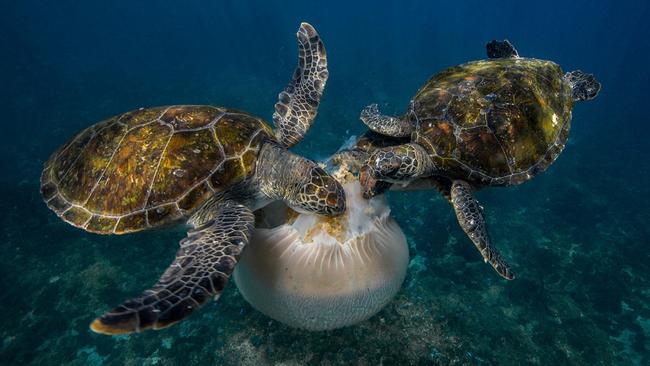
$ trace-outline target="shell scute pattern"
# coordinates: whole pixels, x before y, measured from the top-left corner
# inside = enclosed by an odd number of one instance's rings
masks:
[[[121,232],[127,232],[135,230],[139,228],[147,226],[147,219],[145,211],[140,211],[120,218],[120,219],[114,231]]]
[[[114,217],[107,217],[99,215],[93,215],[89,221],[84,225],[86,230],[97,233],[109,233],[114,231],[118,222],[118,218]]]
[[[86,210],[79,207],[73,206],[64,213],[63,217],[66,221],[74,223],[74,225],[80,226],[85,224],[91,218],[92,214]]]
[[[158,166],[158,170],[150,191],[147,206],[154,206],[175,201],[185,191],[205,179],[216,165],[223,161],[224,156],[220,149],[214,147],[217,143],[210,128],[196,131],[184,131],[175,133],[168,141],[165,153]]]
[[[156,107],[152,108],[141,108],[133,111],[127,112],[119,116],[119,122],[125,124],[128,129],[130,129],[148,123],[153,123],[157,121],[167,109],[167,107]]]
[[[116,123],[116,117],[108,120],[100,122],[93,126],[80,132],[53,154],[46,163],[45,166],[51,169],[44,169],[41,179],[42,182],[50,179],[50,174],[52,174],[52,178],[59,181],[63,178],[70,168],[76,161],[75,157],[78,156],[79,152],[95,135],[97,131]]]
[[[214,133],[219,141],[227,141],[227,143],[222,143],[225,159],[220,167],[218,167],[211,176],[209,181],[213,189],[220,190],[226,183],[233,184],[241,181],[252,174],[255,168],[255,162],[260,144],[265,140],[274,135],[269,126],[260,119],[241,112],[235,112],[223,116],[213,127]]]
[[[272,131],[264,121],[243,112],[208,106],[172,106],[141,109],[125,113],[94,125],[81,132],[50,157],[41,178],[41,190],[48,205],[65,221],[92,232],[103,233],[125,233],[162,225],[184,217],[198,208],[217,191],[222,190],[252,174],[260,144],[267,139],[273,139]]]
[[[569,88],[562,82],[562,71],[558,65],[549,61],[529,59],[502,59],[473,62],[452,67],[432,77],[417,93],[408,116],[418,126],[413,139],[427,149],[435,164],[457,176],[466,178],[481,184],[500,185],[518,184],[546,169],[562,150],[568,134],[572,102]]]
[[[170,125],[177,131],[189,130],[194,129],[199,129],[208,125],[215,121],[220,116],[222,116],[225,112],[223,109],[209,106],[172,106],[166,110],[164,114],[160,118],[160,120]]]
[[[147,223],[153,227],[163,225],[163,224],[183,217],[183,215],[176,203],[171,203],[147,209],[146,211]]]
[[[127,133],[117,147],[113,146],[114,153],[110,162],[104,171],[103,176],[98,178],[89,198],[83,205],[91,211],[111,215],[120,216],[128,214],[140,209],[145,205],[147,197],[147,190],[142,188],[150,186],[158,164],[164,151],[166,142],[172,134],[172,129],[159,123],[141,125]]]
[[[112,157],[115,150],[114,146],[120,142],[124,135],[126,128],[118,123],[112,123],[104,128],[99,129],[84,146],[76,145],[68,150],[58,158],[52,168],[54,172],[60,173],[64,170],[59,166],[68,166],[68,160],[74,160],[65,171],[62,176],[57,177],[61,193],[65,197],[70,199],[71,203],[82,205],[86,202],[93,188],[102,175]]]
[[[179,200],[177,204],[180,209],[187,212],[191,212],[200,207],[214,192],[214,191],[206,180],[202,180],[200,184],[196,186],[184,195],[184,197]]]

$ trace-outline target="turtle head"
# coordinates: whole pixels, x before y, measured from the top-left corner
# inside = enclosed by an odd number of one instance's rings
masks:
[[[601,85],[592,74],[588,74],[578,70],[574,71],[568,72],[563,77],[564,81],[568,84],[571,90],[571,95],[574,101],[582,101],[594,99],[601,89]]]
[[[343,188],[339,182],[322,168],[312,162],[312,165],[304,176],[304,180],[295,192],[286,197],[287,201],[293,209],[299,212],[310,212],[330,216],[337,216],[344,213],[346,206],[345,193]]]
[[[283,147],[273,143],[267,143],[261,150],[258,158],[256,174],[260,184],[261,191],[268,197],[272,199],[281,199],[289,206],[300,213],[314,213],[329,216],[336,216],[345,212],[346,207],[345,193],[342,185],[315,162],[295,154]]]

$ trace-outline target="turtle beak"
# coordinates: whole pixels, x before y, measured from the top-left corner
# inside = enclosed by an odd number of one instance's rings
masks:
[[[340,215],[344,213],[346,208],[346,201],[345,192],[343,188],[339,182],[333,177],[328,175],[327,177],[323,179],[324,183],[324,188],[323,186],[322,191],[319,195],[326,198],[324,198],[326,205],[332,216],[336,216]]]
[[[316,166],[312,169],[311,174],[310,185],[315,188],[314,190],[312,199],[317,200],[316,208],[315,212],[329,216],[337,216],[345,213],[346,205],[345,192],[341,184],[333,177],[320,167]]]
[[[314,164],[309,173],[308,177],[298,193],[297,200],[294,207],[300,212],[309,212],[329,216],[337,216],[343,214],[346,208],[346,203],[345,192],[341,184],[324,170],[320,167]]]

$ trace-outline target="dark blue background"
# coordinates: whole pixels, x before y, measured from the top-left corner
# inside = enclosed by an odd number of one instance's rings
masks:
[[[110,116],[141,107],[172,104],[215,104],[246,110],[270,121],[274,103],[295,67],[296,47],[294,35],[301,20],[316,26],[328,50],[330,77],[316,123],[296,151],[317,159],[331,154],[348,136],[365,131],[357,116],[365,105],[378,101],[386,113],[402,113],[417,89],[430,75],[448,66],[485,57],[484,43],[492,39],[510,39],[522,56],[554,60],[566,70],[580,69],[595,74],[604,87],[596,100],[576,106],[569,146],[547,173],[522,186],[482,191],[479,196],[486,206],[493,235],[522,275],[516,284],[501,284],[485,265],[461,269],[462,275],[435,268],[439,256],[454,256],[473,264],[481,261],[455,224],[450,208],[432,192],[390,194],[395,214],[409,236],[413,256],[421,255],[429,268],[430,281],[444,281],[482,293],[485,281],[506,287],[507,301],[525,309],[512,323],[517,324],[544,313],[533,305],[549,297],[543,280],[574,281],[568,292],[594,328],[575,326],[576,340],[584,329],[602,330],[604,340],[620,336],[625,321],[632,335],[627,346],[614,344],[611,356],[619,362],[640,362],[648,351],[648,331],[642,324],[648,317],[648,275],[650,151],[648,138],[650,66],[650,5],[643,1],[447,1],[377,2],[330,1],[326,2],[236,1],[16,1],[3,3],[0,21],[0,207],[3,214],[0,296],[3,317],[0,326],[5,342],[0,351],[4,361],[43,362],[35,348],[66,330],[72,316],[81,317],[73,323],[82,335],[66,344],[68,352],[99,343],[106,347],[100,353],[117,363],[119,346],[87,333],[86,323],[109,305],[146,287],[167,264],[179,234],[145,234],[116,238],[87,235],[57,220],[39,199],[38,180],[42,164],[51,152],[79,130]],[[75,261],[93,252],[93,259],[107,257],[119,270],[72,312],[66,305],[53,314],[46,301],[76,301],[81,291],[69,286],[67,292],[46,281],[72,264],[70,255],[81,253]],[[574,358],[550,357],[551,362],[588,360],[586,348],[603,346],[595,340]],[[442,329],[470,342],[473,335],[451,324]],[[110,291],[135,273],[143,274],[116,294]],[[487,352],[480,357],[494,363],[500,355]],[[147,345],[139,356],[152,355],[157,346]],[[27,315],[40,314],[31,326],[24,325]],[[357,356],[375,352],[358,344]],[[161,236],[170,243],[143,244]],[[63,345],[51,342],[50,352],[68,360],[54,349]],[[447,236],[458,239],[457,247],[449,247]],[[348,333],[334,333],[344,339],[356,339]],[[576,250],[582,258],[566,260]],[[551,237],[552,243],[540,242],[539,237]],[[132,261],[119,268],[119,260]],[[164,334],[176,337],[173,328]],[[522,354],[536,352],[522,347]],[[532,292],[540,296],[527,301]],[[554,335],[554,327],[543,331]]]

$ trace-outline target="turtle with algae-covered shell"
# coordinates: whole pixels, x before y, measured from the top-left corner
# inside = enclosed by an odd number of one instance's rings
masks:
[[[577,71],[563,73],[560,66],[550,61],[519,57],[514,47],[507,41],[493,41],[487,44],[488,59],[471,62],[449,68],[435,75],[418,91],[410,105],[408,113],[401,117],[393,117],[380,114],[376,104],[366,107],[361,114],[361,119],[375,134],[367,135],[359,141],[357,150],[369,154],[359,176],[367,198],[387,188],[392,183],[426,185],[438,188],[452,204],[460,225],[481,253],[485,261],[490,263],[499,274],[508,279],[515,278],[510,267],[490,241],[482,208],[474,197],[474,190],[489,186],[508,186],[522,183],[545,171],[561,152],[567,141],[574,102],[593,99],[599,93],[600,85],[592,75]],[[384,146],[386,142],[376,136],[389,136],[393,141],[401,139],[400,143]]]
[[[116,334],[166,327],[181,320],[210,299],[219,297],[253,231],[255,220],[253,211],[273,201],[281,200],[296,210],[334,216],[345,212],[345,194],[340,184],[314,162],[286,150],[301,140],[314,120],[328,76],[326,53],[319,35],[311,25],[302,23],[297,34],[299,46],[299,64],[289,85],[280,93],[273,117],[276,129],[272,130],[263,120],[247,113],[227,108],[207,106],[177,106],[141,109],[119,115],[85,129],[52,155],[45,165],[41,180],[41,192],[49,208],[66,222],[88,231],[103,234],[122,234],[183,222],[190,226],[187,237],[182,240],[174,261],[154,286],[96,319],[90,328],[99,333]]]

